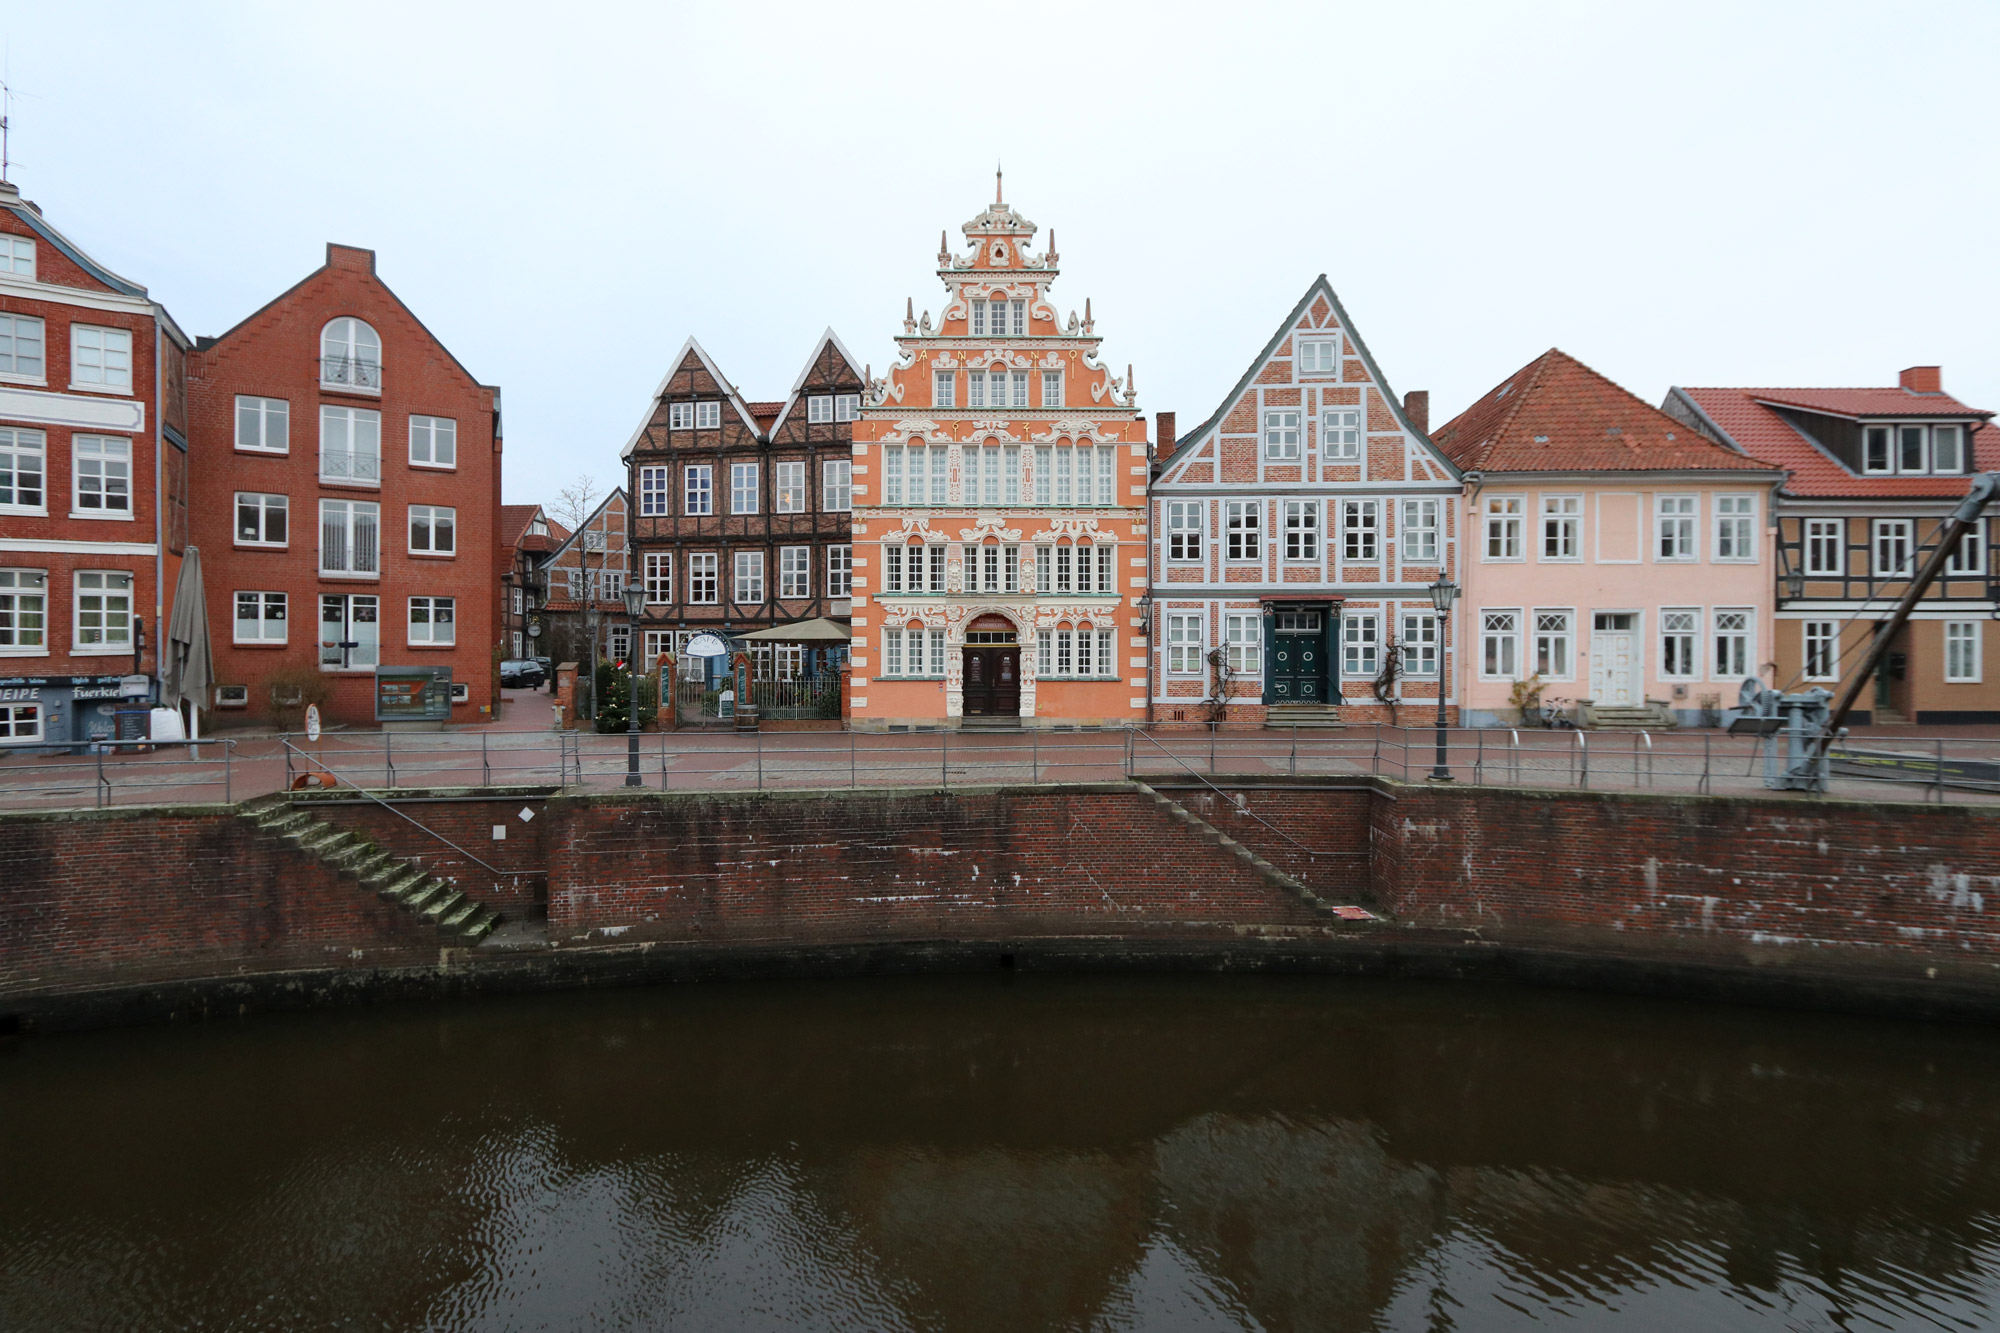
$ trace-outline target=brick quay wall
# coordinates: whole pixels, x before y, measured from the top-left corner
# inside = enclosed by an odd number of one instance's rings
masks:
[[[992,968],[1273,970],[1517,981],[1987,1021],[2000,1018],[2000,815],[1982,808],[1464,788],[1287,779],[1158,789],[1112,784],[975,789],[663,794],[435,793],[400,807],[429,832],[375,805],[313,801],[307,807],[500,908],[526,940],[468,949],[225,806],[0,815],[0,1033],[379,998],[713,977]],[[1301,885],[1326,903],[1372,906],[1383,922],[1343,922],[1309,901]]]

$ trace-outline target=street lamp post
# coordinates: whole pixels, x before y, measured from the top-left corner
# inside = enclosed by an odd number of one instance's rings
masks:
[[[1450,610],[1461,589],[1447,577],[1443,577],[1428,587],[1431,599],[1438,616],[1438,687],[1436,721],[1436,746],[1435,765],[1429,777],[1435,781],[1453,781],[1453,776],[1447,764],[1446,709],[1446,696],[1449,674],[1446,669],[1446,637]]]
[[[643,584],[634,583],[626,586],[621,593],[628,619],[628,769],[624,786],[639,787],[643,785],[640,772],[638,678],[635,665],[639,640],[638,622],[644,611],[646,593]]]

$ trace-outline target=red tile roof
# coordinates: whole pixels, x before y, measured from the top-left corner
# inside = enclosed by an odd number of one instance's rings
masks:
[[[1760,399],[1838,416],[1878,418],[1911,417],[1930,419],[1960,417],[1989,417],[1993,414],[1968,407],[1945,393],[1923,394],[1898,387],[1817,389],[1791,388],[1755,389],[1747,392]]]
[[[1911,395],[1900,389],[1818,390],[1747,388],[1679,388],[1675,391],[1693,402],[1739,449],[1789,472],[1785,493],[1802,496],[1946,498],[1965,494],[1971,481],[1968,476],[1867,476],[1854,473],[1764,403],[1781,402],[1819,411],[1834,410],[1812,404],[1855,403],[1879,398],[1950,404],[1932,411],[1937,416],[1963,416],[1974,412],[1946,395]],[[2000,432],[1988,423],[1971,432],[1974,466],[1981,471],[2000,469]],[[1840,415],[1887,415],[1871,408],[1857,414],[1841,409]]]
[[[532,504],[502,504],[500,508],[500,531],[508,546],[517,546],[524,530],[539,510],[540,506]]]
[[[1551,349],[1490,391],[1452,421],[1430,434],[1433,442],[1463,470],[1489,472],[1656,471],[1772,471],[1769,465],[1713,442],[1558,349]]]

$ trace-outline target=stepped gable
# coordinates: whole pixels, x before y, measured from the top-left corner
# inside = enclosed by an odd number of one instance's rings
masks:
[[[1559,349],[1551,348],[1490,390],[1431,437],[1459,468],[1468,472],[1687,471],[1768,471],[1770,465],[1714,442]]]

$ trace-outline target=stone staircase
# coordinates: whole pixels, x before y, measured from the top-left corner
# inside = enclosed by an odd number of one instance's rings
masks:
[[[1377,914],[1359,906],[1331,903],[1314,890],[1143,782],[1134,781],[1132,785],[1143,795],[1177,822],[1187,826],[1195,836],[1232,854],[1263,877],[1300,901],[1318,916],[1349,921],[1381,921]]]
[[[457,943],[475,944],[491,933],[501,920],[500,912],[465,895],[446,880],[431,875],[395,854],[377,846],[362,835],[340,829],[301,808],[280,804],[242,813],[261,831],[284,839],[316,860],[422,921],[435,926],[441,935]]]
[[[1020,733],[1023,729],[1020,717],[1016,715],[965,715],[960,720],[959,730],[964,733]]]
[[[1911,725],[1909,718],[1897,709],[1884,705],[1877,705],[1872,709],[1871,726],[1904,726]]]
[[[1676,729],[1679,723],[1667,705],[1649,699],[1643,706],[1616,706],[1584,704],[1585,723],[1589,730],[1635,732],[1642,731],[1655,732]]]
[[[1342,729],[1344,725],[1338,705],[1285,704],[1273,706],[1267,709],[1264,728],[1287,730],[1293,729],[1332,730]]]

